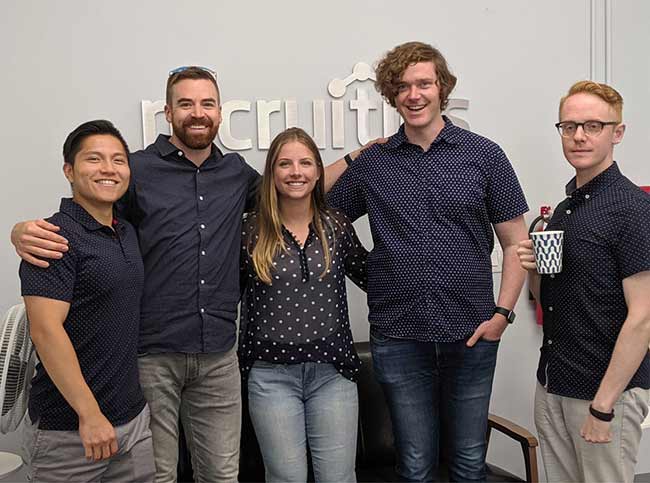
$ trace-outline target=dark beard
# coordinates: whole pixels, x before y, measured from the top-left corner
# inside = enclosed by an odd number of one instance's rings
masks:
[[[209,128],[208,133],[201,135],[191,134],[188,127],[193,124],[198,124],[195,122],[186,122],[183,126],[178,129],[173,125],[173,133],[184,145],[191,149],[200,150],[204,149],[210,146],[216,137],[218,130],[218,125],[216,126],[209,120],[199,123]]]

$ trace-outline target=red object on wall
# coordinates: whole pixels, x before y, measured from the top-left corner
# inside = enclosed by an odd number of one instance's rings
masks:
[[[543,205],[540,208],[540,213],[539,217],[534,220],[530,229],[534,229],[536,231],[543,231],[545,228],[552,215],[552,207]],[[536,321],[538,325],[543,325],[543,312],[541,306],[539,302],[534,300],[530,292],[530,299],[533,300],[536,306]],[[540,221],[543,222],[537,226]]]
[[[551,206],[540,206],[540,216],[542,216],[544,220],[544,223],[542,223],[540,230],[544,229],[547,221],[550,219],[551,211]],[[541,306],[538,301],[534,301],[531,293],[531,300],[533,300],[536,306],[536,320],[538,325],[543,325],[543,312]],[[650,186],[639,186],[644,191],[650,194]]]

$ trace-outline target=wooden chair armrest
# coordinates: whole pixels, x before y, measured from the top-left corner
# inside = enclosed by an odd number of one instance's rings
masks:
[[[495,429],[508,436],[516,440],[516,441],[529,447],[538,447],[538,440],[534,435],[524,428],[505,418],[491,414],[489,414],[488,425],[490,428]]]
[[[537,438],[527,430],[511,421],[499,416],[489,414],[488,421],[488,427],[486,439],[489,444],[491,430],[494,429],[508,436],[516,441],[520,444],[522,450],[525,463],[526,475],[526,481],[532,483],[538,483],[538,473],[536,451],[538,444]]]

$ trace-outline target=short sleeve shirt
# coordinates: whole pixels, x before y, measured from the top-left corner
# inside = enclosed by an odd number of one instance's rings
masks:
[[[139,383],[137,359],[137,348],[140,302],[143,283],[143,267],[135,232],[132,226],[121,220],[114,220],[114,230],[99,223],[82,207],[70,199],[62,199],[59,213],[54,214],[48,221],[60,227],[60,234],[69,240],[69,251],[60,259],[50,260],[50,267],[43,269],[22,261],[20,268],[22,296],[38,296],[70,303],[70,308],[63,327],[69,337],[78,359],[83,376],[96,399],[102,412],[114,426],[125,424],[135,417],[144,408],[145,402]],[[29,399],[30,419],[38,422],[41,430],[78,430],[78,416],[53,383],[42,364],[38,364]]]
[[[303,247],[299,244],[293,235],[284,227],[283,234],[286,250],[276,255],[271,273],[272,283],[268,285],[259,279],[252,263],[251,255],[257,234],[257,215],[251,215],[245,220],[242,235],[242,276],[245,289],[242,306],[240,355],[242,372],[245,376],[256,360],[281,364],[295,364],[304,362],[331,363],[343,376],[355,382],[361,363],[355,351],[349,321],[345,279],[347,275],[364,290],[366,283],[366,260],[367,252],[359,241],[350,222],[339,212],[333,211],[323,217],[323,225],[327,238],[327,249],[331,258],[330,266],[326,271],[323,245],[312,225]]]
[[[370,323],[383,334],[390,337],[442,342],[458,341],[471,335],[481,322],[492,317],[494,308],[491,254],[494,244],[493,225],[513,219],[528,210],[523,193],[511,164],[502,150],[492,141],[455,126],[445,117],[445,126],[427,151],[409,142],[403,127],[384,144],[377,144],[365,150],[343,174],[328,195],[328,202],[345,213],[353,221],[368,214],[374,247],[368,258],[368,304]]]
[[[539,381],[550,393],[585,400],[593,399],[609,365],[616,341],[627,315],[627,308],[622,283],[625,278],[650,269],[650,197],[623,175],[615,163],[605,171],[578,189],[574,178],[567,186],[567,198],[557,206],[546,230],[563,230],[563,253],[561,274],[542,275],[541,288],[541,302],[544,319],[544,335],[537,375]],[[650,388],[650,355],[646,354],[638,369],[629,382],[627,389],[635,387]]]

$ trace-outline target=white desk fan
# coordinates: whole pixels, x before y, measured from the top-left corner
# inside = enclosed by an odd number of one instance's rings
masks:
[[[34,349],[29,332],[29,326],[24,305],[20,304],[9,309],[0,328],[0,432],[4,434],[15,431],[25,416],[31,382],[34,373],[35,359]],[[22,467],[22,457],[6,452],[0,452],[0,480]]]

